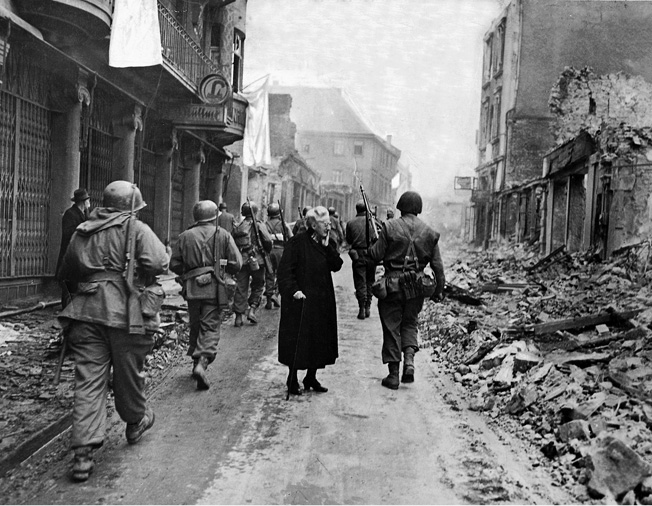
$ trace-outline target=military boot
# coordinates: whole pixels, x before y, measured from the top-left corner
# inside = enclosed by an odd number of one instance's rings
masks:
[[[257,314],[256,316],[257,306],[253,306],[249,308],[247,315],[247,319],[253,324],[257,324],[258,323]]]
[[[155,421],[155,414],[150,408],[146,408],[145,413],[139,422],[131,424],[127,424],[125,433],[128,444],[137,444],[142,438],[143,434],[153,426]]]
[[[405,383],[409,383],[414,382],[414,374],[415,370],[414,361],[415,348],[411,347],[406,347],[403,353],[404,357],[403,372],[401,379],[401,382]]]
[[[357,316],[358,319],[365,319],[365,314],[366,314],[364,302],[359,302],[359,312]]]
[[[82,446],[74,449],[74,460],[72,470],[72,480],[82,482],[88,479],[94,468],[93,452],[94,448],[91,446]]]
[[[208,359],[205,357],[201,357],[197,362],[193,370],[193,377],[197,383],[197,390],[208,390],[210,386],[207,378],[206,371],[208,364]]]
[[[368,318],[370,317],[370,310],[371,302],[370,300],[365,303],[365,317]]]
[[[235,317],[235,321],[234,326],[237,327],[242,327],[243,325],[243,317],[241,313],[236,313]]]
[[[268,297],[265,306],[264,306],[266,310],[271,310],[273,306],[272,300],[271,297]]]
[[[399,388],[399,374],[400,362],[389,362],[388,365],[389,372],[388,376],[383,379],[381,383],[384,387],[395,390]]]
[[[278,308],[281,305],[279,299],[278,300],[278,295],[273,295],[271,298],[272,304],[273,302],[274,307]]]

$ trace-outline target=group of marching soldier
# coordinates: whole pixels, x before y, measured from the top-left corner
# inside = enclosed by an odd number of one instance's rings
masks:
[[[439,235],[417,217],[422,209],[421,197],[415,192],[405,192],[396,205],[402,216],[380,222],[372,216],[366,196],[356,205],[356,215],[343,227],[335,208],[306,207],[291,230],[277,203],[268,204],[266,222],[257,219],[258,207],[248,200],[241,207],[242,218],[238,223],[224,204],[202,199],[193,208],[194,223],[179,236],[171,253],[146,224],[137,219],[137,211],[146,206],[138,187],[126,181],[115,181],[104,188],[103,205],[88,212],[88,194],[82,189],[75,192],[72,208],[64,216],[64,235],[57,274],[62,283],[64,308],[59,317],[76,364],[72,440],[74,455],[72,479],[85,482],[94,468],[93,451],[104,443],[106,424],[106,400],[112,366],[116,411],[126,423],[126,440],[134,445],[154,423],[154,412],[146,406],[142,369],[160,321],[159,314],[165,294],[156,277],[169,269],[176,274],[188,306],[190,325],[188,354],[192,359],[192,374],[198,390],[209,390],[208,367],[216,358],[223,312],[229,306],[235,315],[234,327],[258,323],[259,309],[265,297],[265,309],[281,308],[278,349],[280,363],[288,366],[287,395],[301,395],[304,391],[327,392],[316,376],[318,370],[335,363],[338,356],[337,315],[332,275],[344,265],[339,252],[349,247],[360,320],[370,317],[373,285],[377,285],[376,266],[384,265],[378,308],[383,331],[382,361],[388,364],[389,374],[381,383],[389,389],[399,389],[399,364],[404,361],[402,383],[414,382],[414,354],[418,349],[416,323],[425,298],[441,301],[445,279],[438,245]],[[434,274],[431,292],[422,289],[428,265]],[[302,390],[296,371],[306,370]]]

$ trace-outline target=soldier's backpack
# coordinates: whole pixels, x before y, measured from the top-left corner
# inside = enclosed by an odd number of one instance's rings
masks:
[[[251,249],[252,245],[251,235],[252,229],[252,220],[243,219],[240,223],[235,226],[234,227],[232,234],[237,247],[238,247],[241,252],[245,252]]]

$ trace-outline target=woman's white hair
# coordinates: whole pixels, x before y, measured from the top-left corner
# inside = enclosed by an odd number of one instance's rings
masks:
[[[327,208],[323,206],[316,206],[308,211],[306,215],[306,223],[309,228],[314,229],[317,220],[322,219],[325,217],[329,217],[329,213]]]

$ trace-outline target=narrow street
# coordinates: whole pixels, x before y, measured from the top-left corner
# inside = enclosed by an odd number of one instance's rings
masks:
[[[325,394],[310,393],[285,401],[285,368],[275,361],[279,310],[263,311],[260,324],[235,329],[230,321],[224,324],[219,356],[208,373],[213,385],[208,392],[198,392],[190,375],[190,360],[177,364],[149,397],[156,414],[156,424],[139,445],[129,446],[123,436],[124,425],[116,419],[104,448],[98,452],[96,470],[87,483],[75,484],[66,477],[71,458],[60,459],[40,485],[22,502],[36,504],[324,504],[338,504],[573,503],[560,488],[551,487],[541,468],[532,469],[524,450],[508,436],[491,432],[480,416],[465,409],[451,378],[436,370],[428,348],[417,354],[417,382],[390,392],[379,384],[386,371],[380,360],[381,328],[374,305],[370,320],[356,320],[357,305],[353,295],[350,261],[346,255],[344,268],[334,276],[339,316],[340,357],[335,365],[321,372],[319,378],[330,390]]]

